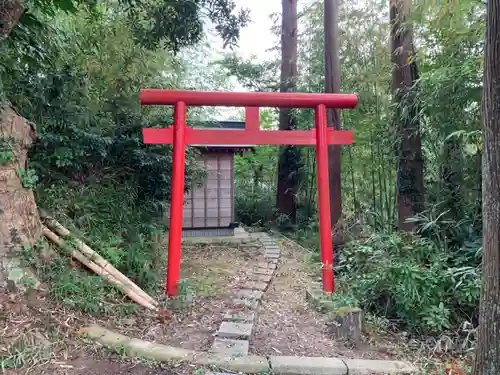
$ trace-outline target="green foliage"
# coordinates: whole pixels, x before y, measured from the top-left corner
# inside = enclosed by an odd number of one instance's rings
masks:
[[[452,255],[442,253],[431,240],[413,235],[387,234],[375,234],[366,241],[355,241],[350,243],[342,250],[339,268],[343,274],[344,282],[349,284],[349,289],[365,309],[398,321],[404,326],[422,332],[438,332],[468,320],[475,316],[480,293],[480,278],[478,266],[460,266]]]
[[[87,7],[75,2],[73,7],[64,2],[34,4],[35,17],[26,13],[8,38],[0,42],[0,94],[9,100],[20,114],[37,125],[37,140],[30,152],[30,169],[16,171],[25,187],[35,188],[37,203],[144,289],[154,293],[160,288],[166,251],[162,244],[166,229],[164,214],[171,190],[171,146],[143,145],[142,127],[166,127],[172,119],[171,108],[141,107],[138,100],[138,89],[146,87],[178,88],[184,85],[197,74],[197,81],[203,81],[203,74],[213,80],[211,73],[195,67],[196,62],[182,56],[174,54],[203,39],[202,19],[204,10],[208,10],[219,31],[230,46],[236,44],[239,27],[245,24],[248,15],[245,10],[235,15],[232,1],[193,1],[190,7],[179,1],[98,4]],[[122,295],[108,283],[77,268],[68,268],[68,256],[61,256],[49,264],[37,263],[35,253],[26,257],[50,285],[52,295],[67,305],[92,313],[109,312],[117,307],[112,301]],[[186,153],[186,188],[203,177],[204,172],[193,162],[197,153],[189,147]],[[0,156],[4,163],[13,160],[6,143],[0,149]],[[188,115],[197,115],[203,118],[203,111],[198,110]],[[152,22],[146,22],[151,15],[159,16]]]
[[[276,193],[276,178],[275,180],[278,151],[277,147],[269,146],[261,146],[252,151],[240,156],[235,156],[235,200],[236,216],[238,220],[247,225],[254,225],[256,226],[267,225],[273,220],[275,212],[274,204],[270,203],[275,201]],[[261,110],[261,127],[263,130],[273,128],[276,124],[276,117],[274,112],[270,110]]]
[[[228,46],[233,47],[238,44],[240,28],[246,26],[249,20],[249,13],[247,9],[242,9],[235,14],[236,4],[231,0],[192,0],[188,1],[182,0],[156,2],[140,0],[124,0],[120,1],[126,6],[126,12],[134,35],[140,43],[151,49],[158,49],[164,42],[168,49],[177,53],[181,48],[193,45],[201,41],[203,34],[204,12],[215,25],[215,29],[224,42],[224,47]]]
[[[25,247],[22,254],[24,263],[36,270],[40,278],[49,283],[51,287],[49,291],[51,296],[56,300],[65,304],[66,306],[79,309],[87,313],[94,314],[101,313],[126,314],[135,311],[136,305],[125,302],[117,303],[121,296],[121,292],[115,287],[101,277],[96,275],[92,275],[80,268],[73,268],[69,267],[71,256],[70,254],[61,254],[59,248],[51,258],[49,263],[41,259],[40,254],[45,246],[51,246],[46,243],[41,243],[34,247]],[[65,242],[71,246],[71,241],[65,241]]]
[[[171,147],[142,145],[141,128],[166,125],[173,113],[165,108],[140,108],[136,94],[141,87],[198,88],[224,88],[226,72],[252,91],[272,91],[277,89],[279,60],[259,63],[230,54],[211,65],[206,63],[207,48],[193,45],[203,40],[203,21],[206,14],[228,46],[236,46],[239,30],[249,20],[247,11],[236,12],[233,0],[162,1],[158,2],[125,0],[108,4],[89,1],[53,0],[33,2],[7,40],[0,41],[0,99],[9,99],[23,116],[37,124],[38,139],[30,155],[30,169],[17,171],[26,187],[34,187],[38,202],[141,286],[152,291],[159,286],[164,249],[157,245],[159,235],[165,230],[162,215],[170,195]],[[398,138],[391,121],[396,110],[404,117],[411,114],[407,107],[394,108],[390,89],[392,68],[388,51],[388,8],[386,2],[341,3],[341,72],[342,92],[359,92],[359,107],[342,113],[342,128],[355,130],[355,146],[342,149],[343,213],[349,234],[356,239],[362,233],[374,233],[368,241],[354,240],[341,251],[339,266],[345,287],[336,299],[348,300],[416,331],[435,332],[475,318],[479,291],[479,265],[481,258],[481,183],[480,166],[482,150],[480,115],[484,26],[484,4],[468,0],[459,2],[418,2],[412,12],[417,63],[420,74],[416,96],[418,111],[410,115],[422,125],[422,149],[425,163],[426,211],[411,220],[418,222],[419,235],[394,235],[397,213],[395,190]],[[265,225],[274,220],[283,227],[289,227],[289,218],[275,215],[276,180],[293,177],[301,181],[297,192],[298,218],[293,235],[306,246],[319,250],[315,159],[314,150],[305,148],[292,152],[286,159],[302,160],[296,176],[277,176],[278,152],[277,147],[260,147],[235,159],[236,207],[238,220],[250,225]],[[49,265],[36,265],[53,285],[53,296],[89,312],[108,311],[117,290],[79,270],[68,270],[65,257]],[[302,11],[299,43],[297,92],[322,92],[324,85],[324,57],[323,2],[316,1]],[[190,148],[187,152],[186,187],[203,176],[193,162],[196,154]],[[311,110],[295,110],[296,128],[311,129],[314,122]],[[276,111],[262,111],[263,129],[277,128]],[[12,162],[13,152],[5,141],[0,146],[0,164]],[[203,118],[208,112],[194,109],[188,116]],[[86,302],[81,296],[93,295]]]
[[[16,170],[16,173],[20,179],[23,187],[29,189],[35,188],[38,181],[38,177],[36,173],[33,169],[29,169],[25,170],[19,169],[20,170]]]
[[[245,60],[234,54],[223,56],[225,57],[216,63],[227,70],[229,74],[237,78],[242,85],[252,91],[277,91],[279,87],[279,83],[276,78],[277,74],[278,61],[270,61],[264,64],[254,63],[251,59]]]
[[[41,206],[53,208],[54,215],[79,238],[84,238],[87,243],[118,269],[147,290],[155,291],[160,287],[165,255],[164,250],[158,243],[160,236],[165,230],[165,225],[161,218],[161,206],[153,202],[144,202],[136,200],[137,194],[132,184],[117,184],[112,177],[102,178],[93,183],[70,186],[60,181],[37,191],[37,200]]]
[[[356,110],[342,111],[342,128],[355,130],[355,145],[342,148],[342,206],[346,231],[345,239],[355,239],[339,252],[344,288],[341,295],[354,298],[378,316],[386,316],[415,331],[434,332],[454,326],[464,320],[475,322],[479,290],[479,265],[481,261],[481,166],[482,146],[480,117],[484,28],[484,4],[468,0],[453,3],[425,1],[413,4],[412,17],[417,67],[420,74],[418,89],[410,91],[416,96],[414,109],[404,100],[399,108],[394,106],[391,90],[392,66],[389,53],[388,8],[385,2],[369,1],[362,4],[342,3],[340,13],[341,86],[343,92],[356,92],[360,96]],[[417,223],[419,235],[406,237],[395,233],[398,215],[395,183],[397,175],[399,140],[392,121],[396,112],[404,119],[420,122],[423,159],[424,159],[425,211],[410,220]],[[324,51],[323,2],[315,1],[305,8],[301,16],[302,31],[299,37],[298,76],[298,92],[321,92],[324,88]],[[252,155],[247,154],[237,161],[237,213],[249,223],[257,221],[258,214],[263,212],[260,222],[267,221],[275,204],[275,194],[253,187],[255,166],[267,165],[267,150],[261,147]],[[302,245],[317,250],[313,257],[319,262],[319,248],[315,159],[314,150],[300,150],[304,165],[297,197],[299,216],[293,235]],[[280,61],[258,63],[230,55],[221,64],[245,86],[252,90],[269,91],[280,78],[274,69]],[[295,115],[298,129],[310,129],[314,123],[312,111],[296,110]],[[276,159],[272,169],[263,169],[258,178],[270,190],[276,187]],[[280,29],[277,17],[275,30],[278,38]],[[373,236],[366,242],[357,238],[366,238],[368,232]]]
[[[14,158],[14,153],[13,153],[11,144],[8,140],[4,139],[0,140],[0,165],[5,165],[10,163],[13,162]]]

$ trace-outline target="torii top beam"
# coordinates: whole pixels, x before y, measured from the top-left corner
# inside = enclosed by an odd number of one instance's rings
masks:
[[[218,106],[241,107],[267,107],[290,108],[308,108],[313,109],[322,104],[327,108],[333,108],[344,109],[357,107],[357,95],[351,94],[298,93],[264,92],[241,92],[203,91],[175,90],[151,89],[143,89],[140,93],[140,103],[143,105],[174,105],[178,102],[183,102],[188,106]]]
[[[140,102],[144,105],[174,105],[180,102],[187,106],[218,106],[245,107],[245,118],[246,126],[244,131],[203,129],[194,129],[186,126],[184,142],[188,144],[206,145],[210,144],[233,145],[245,144],[260,145],[316,145],[316,130],[272,131],[260,131],[259,126],[259,107],[300,108],[307,108],[316,109],[319,105],[328,108],[354,108],[357,103],[357,96],[352,94],[283,93],[277,92],[228,92],[216,91],[212,92],[202,91],[151,89],[143,89],[140,93]],[[174,138],[172,126],[167,128],[143,128],[144,144],[172,144]],[[353,135],[351,131],[328,129],[326,133],[326,141],[328,145],[334,145],[353,144]]]

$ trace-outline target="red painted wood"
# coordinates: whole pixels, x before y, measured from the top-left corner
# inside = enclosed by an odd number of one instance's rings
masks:
[[[173,91],[154,89],[141,90],[140,97],[141,105],[175,105],[174,119],[175,131],[171,128],[163,129],[143,128],[144,144],[173,144],[173,166],[172,193],[168,257],[168,266],[166,292],[170,296],[177,296],[177,285],[180,275],[180,262],[183,203],[184,170],[185,164],[184,154],[186,144],[205,145],[305,145],[315,145],[317,154],[320,228],[321,256],[323,265],[323,288],[325,292],[334,292],[333,260],[329,211],[328,160],[327,145],[353,144],[353,135],[351,131],[337,131],[326,128],[326,108],[355,108],[358,96],[345,94],[285,93],[227,92]],[[223,130],[195,129],[186,127],[186,105],[197,106],[217,106],[246,107],[246,130]],[[305,131],[259,131],[258,107],[301,108],[315,108],[315,130]]]
[[[186,145],[185,141],[186,121],[186,105],[182,101],[175,104],[174,116],[175,132],[173,132],[173,157],[172,186],[170,212],[169,243],[168,254],[168,259],[165,291],[169,296],[173,296],[177,295],[178,289],[178,282],[180,278],[181,245],[182,237],[182,222],[185,176],[185,151]]]
[[[245,129],[248,131],[259,131],[260,129],[260,112],[259,107],[246,107],[245,110],[245,122],[246,124]]]
[[[185,144],[208,145],[280,145],[286,144],[293,145],[316,145],[316,130],[300,131],[301,130],[287,131],[257,131],[196,129],[186,127],[185,136]],[[145,144],[172,144],[173,138],[173,127],[167,128],[143,128],[143,136]],[[328,145],[344,145],[353,143],[353,132],[345,130],[336,130],[328,129],[326,133],[326,140]]]
[[[140,92],[140,103],[143,105],[173,105],[180,101],[184,102],[187,106],[219,106],[242,107],[268,107],[291,108],[315,108],[322,103],[327,108],[354,108],[357,104],[357,95],[351,94],[298,93],[286,92],[231,92],[174,90],[152,89],[142,89]]]
[[[316,144],[317,176],[318,200],[319,221],[320,247],[320,255],[322,263],[322,271],[323,291],[331,294],[334,290],[333,257],[332,230],[330,213],[329,209],[330,205],[329,186],[328,153],[327,136],[326,109],[324,105],[319,105],[315,112]]]

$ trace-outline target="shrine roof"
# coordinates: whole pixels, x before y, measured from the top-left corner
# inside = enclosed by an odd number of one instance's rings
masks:
[[[232,130],[239,131],[244,130],[246,125],[244,121],[199,121],[188,124],[194,128],[217,130],[217,129],[226,130]],[[239,152],[248,151],[252,150],[256,145],[219,145],[215,144],[207,145],[199,145],[193,144],[191,146],[203,149],[207,149],[217,151]]]

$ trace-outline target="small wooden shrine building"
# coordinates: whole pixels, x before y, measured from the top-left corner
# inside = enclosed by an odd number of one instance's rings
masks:
[[[228,146],[224,145],[214,145],[202,146],[192,145],[200,150],[200,158],[199,162],[203,164],[207,174],[205,183],[201,186],[193,186],[185,195],[183,211],[183,237],[197,237],[228,236],[233,235],[233,231],[236,226],[235,221],[235,192],[234,155],[253,150],[253,146],[249,145]],[[239,121],[221,121],[217,122],[207,122],[200,125],[197,122],[196,127],[201,127],[213,129],[223,129],[228,130],[232,129],[236,131],[245,129],[245,122]]]

